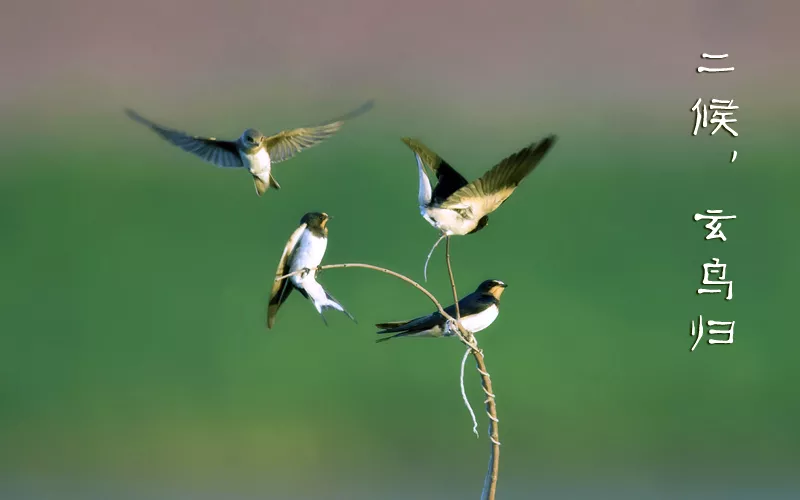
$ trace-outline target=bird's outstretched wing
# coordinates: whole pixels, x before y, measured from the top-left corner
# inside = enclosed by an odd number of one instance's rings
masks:
[[[165,140],[187,152],[194,154],[203,160],[219,167],[244,167],[240,156],[235,142],[189,135],[183,132],[161,126],[143,117],[131,109],[125,109],[126,114],[132,119],[148,127]]]
[[[430,203],[434,205],[438,205],[459,189],[467,185],[468,181],[451,166],[438,155],[418,140],[413,138],[406,137],[401,140],[415,153],[418,162],[425,166],[437,179],[437,185],[433,190]]]
[[[271,290],[268,307],[267,322],[267,326],[271,329],[274,324],[277,312],[280,307],[289,295],[294,287],[289,277],[278,281],[274,281]],[[303,232],[306,228],[306,223],[303,223],[294,231],[287,242],[278,265],[276,273],[276,278],[288,274],[290,267],[289,258],[297,245]]]
[[[551,135],[537,143],[532,144],[513,154],[504,159],[481,177],[456,191],[442,203],[440,207],[456,210],[468,210],[473,218],[479,218],[489,214],[498,208],[513,192],[521,182],[539,163],[556,141],[556,136]]]
[[[318,125],[286,130],[264,139],[264,144],[273,163],[281,162],[290,158],[302,151],[318,144],[334,135],[343,125],[347,121],[367,112],[373,107],[375,101],[371,100],[366,102],[354,110]]]

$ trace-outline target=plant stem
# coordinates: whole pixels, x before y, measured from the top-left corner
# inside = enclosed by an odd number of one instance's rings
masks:
[[[450,254],[450,247],[451,239],[449,235],[446,238],[446,260],[448,273],[453,295],[454,303],[455,303],[456,319],[460,322],[461,317],[460,316],[459,301],[457,293],[455,284],[454,277],[452,270]]]
[[[485,403],[486,411],[490,421],[489,428],[489,434],[492,444],[489,463],[481,498],[483,500],[494,500],[496,491],[499,467],[499,454],[500,448],[498,423],[496,405],[490,376],[486,368],[483,352],[479,349],[476,338],[461,325],[457,294],[450,259],[450,238],[447,237],[446,256],[448,272],[455,302],[456,318],[454,318],[447,313],[435,296],[417,282],[401,274],[381,267],[360,263],[353,263],[322,265],[316,268],[318,270],[352,268],[360,268],[369,269],[387,274],[397,278],[411,285],[427,296],[436,307],[438,311],[446,320],[455,322],[460,340],[469,347],[476,362],[476,367],[481,377],[482,387],[486,397]],[[310,271],[310,269],[302,269],[291,273],[276,277],[275,282],[296,275]]]
[[[476,368],[480,375],[483,390],[486,395],[485,405],[489,421],[489,435],[491,443],[490,459],[482,493],[482,500],[495,500],[499,468],[499,459],[500,447],[498,422],[496,404],[490,376],[486,368],[483,352],[478,347],[477,339],[461,325],[461,320],[456,287],[452,267],[450,252],[450,236],[447,236],[446,245],[446,261],[450,283],[455,303],[457,325],[463,342],[469,347],[476,362]]]
[[[406,282],[415,287],[429,298],[437,308],[438,312],[444,316],[448,320],[455,320],[450,315],[445,312],[442,306],[435,296],[422,286],[413,280],[401,274],[388,269],[368,264],[358,263],[345,263],[343,264],[336,264],[322,265],[316,268],[318,270],[349,268],[361,268],[375,270],[393,276]],[[275,281],[279,281],[286,278],[306,272],[310,271],[310,269],[302,269],[285,275],[275,277]]]
[[[494,500],[495,498],[499,468],[499,463],[500,445],[497,412],[495,398],[492,387],[492,382],[485,364],[483,353],[480,349],[472,348],[472,354],[476,361],[477,369],[481,376],[482,387],[487,396],[485,402],[487,414],[489,418],[489,433],[491,444],[491,450],[489,463],[481,498],[483,500]]]

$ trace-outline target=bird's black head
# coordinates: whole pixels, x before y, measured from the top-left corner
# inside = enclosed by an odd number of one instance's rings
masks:
[[[309,212],[302,217],[300,221],[301,224],[305,223],[308,229],[314,232],[322,233],[320,235],[327,235],[327,230],[326,225],[330,218],[328,214],[320,212]]]
[[[470,234],[475,233],[482,229],[488,225],[488,215],[485,215],[479,219],[477,224],[475,228],[467,234]]]
[[[499,280],[491,279],[483,282],[479,285],[476,291],[483,294],[487,295],[491,295],[495,297],[495,299],[499,299],[507,285],[503,282]]]

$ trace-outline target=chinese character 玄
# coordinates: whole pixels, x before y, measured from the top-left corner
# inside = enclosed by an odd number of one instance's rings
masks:
[[[720,220],[731,219],[736,219],[735,215],[726,216],[720,215],[723,211],[721,210],[705,210],[708,215],[704,215],[697,213],[694,216],[694,220],[698,221],[702,219],[708,219],[711,221],[704,226],[711,232],[704,238],[707,240],[718,238],[725,242],[727,239],[721,229],[721,225]]]

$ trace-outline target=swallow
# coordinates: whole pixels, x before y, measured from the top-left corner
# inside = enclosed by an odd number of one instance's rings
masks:
[[[271,173],[272,165],[287,160],[302,151],[318,144],[335,134],[345,122],[369,111],[374,106],[374,100],[369,100],[353,111],[318,125],[285,130],[267,137],[255,128],[247,128],[237,140],[221,140],[211,137],[193,136],[180,131],[161,126],[143,117],[131,109],[124,110],[130,118],[148,127],[161,137],[184,151],[192,153],[208,163],[225,168],[247,168],[253,178],[257,196],[263,195],[269,187],[280,190],[280,186]]]
[[[278,310],[288,297],[293,289],[297,289],[305,298],[310,300],[326,325],[328,324],[322,311],[329,309],[334,309],[342,312],[355,322],[355,318],[316,281],[316,271],[324,256],[327,246],[328,231],[327,224],[330,218],[329,214],[317,212],[311,212],[304,215],[300,221],[300,226],[293,232],[284,249],[276,273],[276,278],[305,269],[309,270],[274,282],[271,291],[268,308],[267,325],[270,330],[274,324]]]
[[[503,281],[491,279],[481,283],[475,291],[464,297],[458,302],[461,324],[469,333],[476,333],[490,326],[498,318],[500,297],[507,286]],[[376,327],[382,329],[376,334],[393,334],[387,337],[381,338],[375,342],[382,342],[397,337],[450,337],[456,333],[448,328],[447,320],[440,312],[436,311],[431,314],[406,321],[382,323],[377,323]],[[455,304],[443,309],[449,316],[456,318]]]
[[[540,162],[556,141],[556,135],[551,135],[538,142],[533,143],[502,160],[478,179],[469,182],[448,163],[418,140],[408,137],[401,139],[413,152],[417,161],[419,176],[418,204],[422,217],[443,234],[432,247],[425,265],[425,280],[428,261],[434,250],[443,238],[453,235],[465,235],[475,233],[486,227],[489,215],[497,209],[507,200],[522,181]],[[426,169],[437,177],[437,185],[432,189]]]

